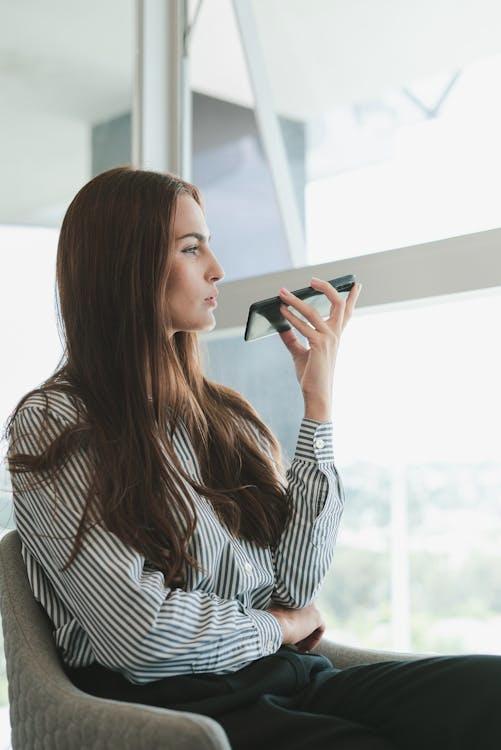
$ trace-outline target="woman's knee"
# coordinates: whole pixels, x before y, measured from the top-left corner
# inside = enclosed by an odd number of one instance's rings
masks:
[[[501,684],[501,655],[479,654],[469,654],[450,658],[463,662],[463,669],[465,676],[472,682],[471,686],[478,685],[492,684],[498,688]]]

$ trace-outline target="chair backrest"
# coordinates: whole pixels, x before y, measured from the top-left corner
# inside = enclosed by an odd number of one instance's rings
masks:
[[[52,624],[41,604],[33,596],[21,551],[21,542],[18,532],[14,529],[5,534],[0,541],[0,608],[3,630],[12,734],[20,728],[19,724],[26,715],[26,702],[30,703],[30,712],[34,706],[43,710],[44,705],[51,699],[47,689],[50,678],[51,689],[68,684],[68,678],[63,669],[61,659],[52,636]]]

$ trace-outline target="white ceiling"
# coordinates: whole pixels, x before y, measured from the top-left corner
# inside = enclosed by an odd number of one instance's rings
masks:
[[[58,215],[90,173],[90,125],[130,110],[134,59],[134,0],[43,0],[0,0],[0,161],[3,167],[0,188],[0,222],[55,223]],[[298,0],[251,0],[277,111],[284,116],[305,120],[343,103],[370,97],[430,74],[447,71],[501,51],[501,3],[497,0]],[[191,77],[194,90],[251,107],[253,97],[230,0],[204,0],[193,35],[191,49]],[[190,0],[191,13],[199,0]]]
[[[58,225],[69,202],[78,189],[90,177],[90,125],[130,109],[133,65],[133,0],[87,0],[83,3],[72,0],[9,0],[0,0],[0,159],[2,178],[0,182],[0,223]]]
[[[0,0],[0,86],[3,94],[0,100],[0,113],[13,112],[38,112],[90,122],[98,121],[123,111],[130,106],[133,54],[133,0],[88,0],[84,3],[73,0]]]

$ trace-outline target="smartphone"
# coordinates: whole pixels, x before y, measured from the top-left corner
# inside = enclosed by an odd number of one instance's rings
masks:
[[[254,302],[250,307],[244,337],[245,342],[254,340],[288,330],[292,328],[288,321],[281,315],[279,308],[283,300],[278,296]],[[328,318],[330,314],[331,300],[322,292],[309,286],[297,290],[293,290],[293,294],[317,310],[324,320]],[[355,276],[351,274],[328,281],[341,295],[345,299],[356,282]],[[297,309],[292,306],[292,310],[301,320],[309,322]]]

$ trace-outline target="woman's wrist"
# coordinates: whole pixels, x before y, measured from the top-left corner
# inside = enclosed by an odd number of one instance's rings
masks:
[[[324,422],[328,422],[332,421],[332,414],[330,409],[323,408],[317,407],[313,407],[305,406],[305,410],[304,417],[315,421]]]
[[[327,422],[332,420],[332,408],[331,404],[318,398],[313,398],[309,399],[305,398],[304,401],[305,417],[316,421]]]
[[[275,617],[279,624],[282,631],[282,645],[287,643],[289,631],[288,630],[288,624],[286,618],[281,610],[270,608],[267,611]]]

